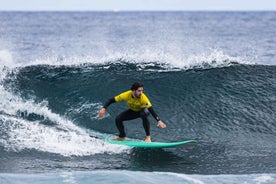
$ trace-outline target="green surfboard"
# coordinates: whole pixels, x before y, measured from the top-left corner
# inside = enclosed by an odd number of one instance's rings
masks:
[[[122,145],[137,148],[164,148],[175,147],[183,145],[189,145],[194,144],[198,141],[192,140],[187,140],[179,142],[152,142],[136,141],[130,140],[122,141],[110,140],[106,140],[108,143]]]

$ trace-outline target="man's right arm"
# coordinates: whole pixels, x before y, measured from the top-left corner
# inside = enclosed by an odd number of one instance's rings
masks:
[[[100,110],[98,114],[98,117],[101,118],[103,117],[106,111],[107,107],[111,104],[116,102],[115,99],[116,98],[110,98],[103,106]]]
[[[108,98],[108,102],[107,100],[106,102],[103,106],[103,108],[107,109],[107,107],[113,103],[115,103],[116,102],[114,97],[109,99]]]

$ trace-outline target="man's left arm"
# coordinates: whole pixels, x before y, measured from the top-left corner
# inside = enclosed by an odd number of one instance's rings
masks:
[[[154,110],[152,106],[148,108],[149,111],[156,120],[157,122],[157,126],[161,127],[162,128],[166,128],[166,124],[161,121],[159,117]]]

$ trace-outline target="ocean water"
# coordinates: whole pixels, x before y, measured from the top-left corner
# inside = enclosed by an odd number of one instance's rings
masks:
[[[173,183],[276,183],[276,35],[276,12],[0,12],[0,183]],[[151,130],[152,140],[170,142],[196,138],[198,142],[195,146],[164,149],[135,149],[106,143],[89,135],[93,135],[102,138],[109,138],[118,134],[114,121],[117,114],[127,108],[124,103],[113,104],[108,108],[107,115],[101,120],[97,119],[98,111],[107,99],[129,89],[134,80],[144,82],[146,93],[158,114],[167,125],[166,130],[156,127],[155,120],[151,118]],[[140,119],[125,123],[127,136],[136,139],[144,139],[145,134]]]

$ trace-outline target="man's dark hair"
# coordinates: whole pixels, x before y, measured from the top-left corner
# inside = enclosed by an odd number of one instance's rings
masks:
[[[134,82],[131,87],[131,90],[136,90],[140,87],[141,87],[145,86],[141,83],[139,82]]]

